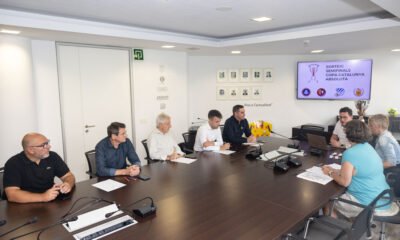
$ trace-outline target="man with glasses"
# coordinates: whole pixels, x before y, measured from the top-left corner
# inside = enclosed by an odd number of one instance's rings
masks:
[[[344,129],[345,125],[353,119],[352,110],[348,107],[344,107],[339,110],[339,120],[336,124],[333,133],[331,137],[330,142],[333,147],[343,148],[347,148],[351,145],[347,138]]]
[[[65,163],[57,153],[50,151],[51,147],[47,138],[41,134],[37,133],[28,133],[23,137],[22,142],[23,151],[12,157],[6,162],[4,172],[4,183],[5,193],[8,201],[21,203],[36,202],[48,202],[54,200],[60,193],[64,194],[69,193],[74,186],[75,182],[75,178]],[[54,178],[56,176],[61,179],[62,183],[54,184]]]
[[[140,172],[140,168],[141,164],[139,159],[136,153],[132,143],[127,137],[126,127],[124,123],[114,122],[108,126],[107,131],[108,136],[101,140],[96,146],[95,150],[97,175],[102,176],[113,176],[122,175],[137,176]],[[129,166],[127,165],[126,158],[132,164]]]

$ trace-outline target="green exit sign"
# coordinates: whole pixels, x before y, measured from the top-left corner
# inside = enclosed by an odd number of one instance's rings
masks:
[[[134,60],[144,60],[144,56],[143,51],[142,49],[134,49],[133,52]]]

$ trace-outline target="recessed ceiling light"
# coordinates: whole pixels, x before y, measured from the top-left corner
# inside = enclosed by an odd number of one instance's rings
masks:
[[[312,50],[311,53],[321,53],[325,51],[321,49],[319,50]]]
[[[233,9],[230,7],[219,7],[215,9],[218,11],[225,12],[231,11]]]
[[[255,18],[252,18],[253,21],[261,22],[268,21],[272,20],[272,18],[266,17],[259,17]]]
[[[162,48],[168,48],[166,49],[175,48],[175,46],[171,45],[163,45]]]
[[[395,52],[400,52],[400,49],[393,49],[390,51]]]
[[[21,32],[16,30],[1,29],[0,31],[1,33],[14,34],[18,34]]]
[[[240,54],[242,52],[238,50],[234,50],[230,52],[232,53],[230,54]]]

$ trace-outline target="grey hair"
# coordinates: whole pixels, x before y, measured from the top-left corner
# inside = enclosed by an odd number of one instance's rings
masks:
[[[168,119],[170,119],[170,116],[164,113],[160,113],[157,117],[156,121],[156,125],[157,127],[161,124],[162,124]]]
[[[385,130],[387,130],[389,126],[389,120],[387,116],[382,114],[377,114],[370,117],[369,116],[368,122],[370,125],[372,124],[381,128]]]

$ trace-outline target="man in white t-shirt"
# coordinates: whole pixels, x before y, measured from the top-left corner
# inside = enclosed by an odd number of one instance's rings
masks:
[[[194,151],[211,151],[226,150],[230,148],[230,143],[223,143],[222,134],[219,126],[222,118],[222,114],[217,110],[210,110],[208,114],[208,122],[199,128],[197,132],[194,147]]]
[[[333,133],[331,137],[330,142],[333,147],[339,147],[346,148],[350,146],[350,144],[347,138],[344,129],[345,124],[353,119],[352,110],[348,107],[344,107],[340,109],[339,114],[339,120],[336,124]]]

